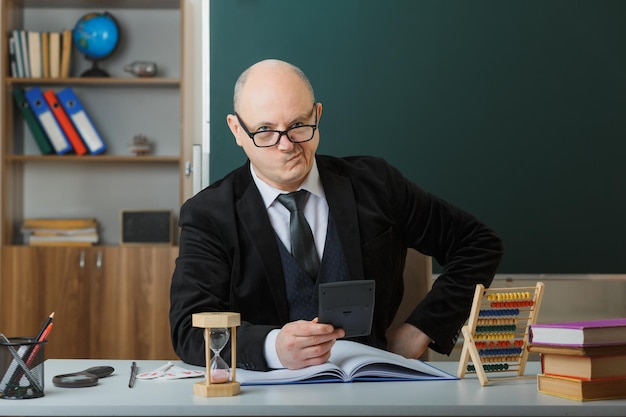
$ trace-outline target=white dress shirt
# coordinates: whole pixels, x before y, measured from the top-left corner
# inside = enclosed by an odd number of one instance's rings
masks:
[[[326,237],[329,211],[323,188],[320,179],[316,161],[315,160],[312,169],[298,190],[305,189],[310,193],[303,209],[305,217],[311,228],[320,262],[323,254]],[[250,164],[252,177],[261,195],[268,213],[271,224],[277,235],[287,249],[291,252],[290,235],[290,211],[276,200],[278,195],[285,192],[269,185],[257,176],[252,164]],[[270,368],[284,368],[276,352],[276,338],[280,330],[276,329],[270,332],[266,338],[264,346],[265,357]]]

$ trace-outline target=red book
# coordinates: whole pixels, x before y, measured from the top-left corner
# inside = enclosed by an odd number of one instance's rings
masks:
[[[53,90],[48,90],[43,93],[44,98],[48,103],[54,115],[71,145],[78,156],[87,153],[87,149],[79,134],[62,106]]]

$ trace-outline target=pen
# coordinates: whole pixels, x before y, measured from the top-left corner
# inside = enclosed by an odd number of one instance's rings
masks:
[[[137,365],[135,361],[133,361],[131,365],[131,370],[129,384],[128,383],[129,388],[132,388],[134,384],[136,377],[138,369]]]

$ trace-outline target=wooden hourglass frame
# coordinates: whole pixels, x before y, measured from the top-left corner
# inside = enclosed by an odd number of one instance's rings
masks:
[[[194,384],[193,391],[195,395],[206,397],[217,397],[234,396],[240,394],[240,385],[236,380],[236,328],[241,322],[239,313],[223,312],[209,312],[205,313],[197,313],[192,315],[192,326],[205,329],[206,380]],[[230,329],[231,357],[231,376],[229,382],[212,383],[210,374],[211,352],[211,329],[226,328]]]

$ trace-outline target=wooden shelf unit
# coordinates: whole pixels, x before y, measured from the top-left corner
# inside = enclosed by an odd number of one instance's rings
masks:
[[[178,250],[176,246],[119,247],[119,209],[168,209],[176,213],[183,201],[191,196],[191,178],[185,174],[185,163],[191,160],[190,120],[183,112],[185,84],[183,67],[186,47],[193,39],[186,39],[184,0],[2,0],[1,4],[0,135],[0,247],[0,328],[8,337],[35,333],[47,315],[55,310],[55,326],[46,349],[46,357],[73,358],[175,359],[169,336],[169,286]],[[10,75],[8,40],[12,30],[59,31],[73,28],[78,18],[87,13],[105,11],[112,13],[121,25],[121,42],[114,54],[100,63],[99,67],[109,72],[110,78],[85,78],[78,76],[91,65],[73,46],[71,76],[67,78],[17,78]],[[55,91],[72,86],[108,146],[107,153],[100,155],[41,155],[13,100],[12,93],[15,88],[29,89],[34,86]],[[102,224],[100,246],[86,247],[56,246],[24,246],[20,231],[22,220],[28,217],[95,217]],[[123,71],[123,66],[137,60],[157,61],[158,73],[155,78],[139,78]],[[145,156],[133,156],[128,149],[133,136],[144,133],[153,145],[154,152]],[[150,323],[139,329],[137,323]]]

